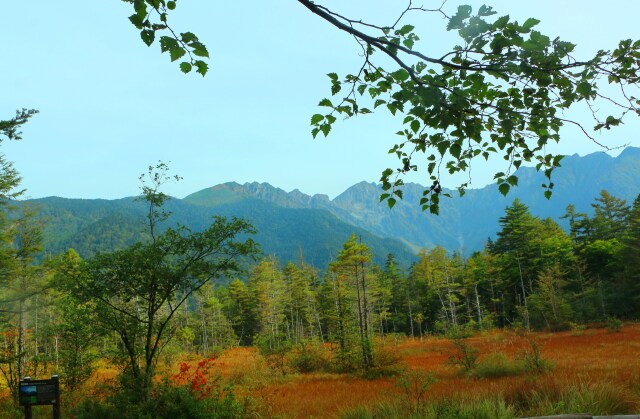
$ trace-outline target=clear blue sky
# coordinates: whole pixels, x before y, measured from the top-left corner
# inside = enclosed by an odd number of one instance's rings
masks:
[[[185,180],[166,189],[177,198],[224,181],[266,182],[289,191],[296,188],[308,194],[324,193],[334,197],[356,181],[378,181],[381,170],[396,163],[386,152],[395,140],[400,121],[380,113],[338,123],[328,139],[311,140],[309,122],[319,100],[329,95],[328,72],[345,73],[358,70],[358,49],[354,42],[291,0],[249,1],[212,1],[180,0],[171,22],[178,30],[195,32],[211,51],[210,72],[206,77],[182,74],[166,55],[161,55],[157,43],[149,48],[142,43],[135,28],[128,21],[130,6],[117,0],[5,1],[0,16],[0,55],[4,59],[0,71],[0,118],[10,118],[18,107],[35,108],[41,111],[24,129],[24,141],[3,143],[1,150],[20,170],[29,197],[60,196],[74,198],[117,198],[138,194],[138,176],[149,165],[163,159]],[[640,38],[637,22],[640,11],[640,0],[565,0],[513,1],[484,1],[520,22],[536,16],[541,32],[579,44],[578,57],[591,57],[598,49],[612,49],[621,38]],[[319,1],[340,12],[384,24],[407,3],[397,0]],[[437,53],[453,45],[456,39],[444,31],[445,22],[433,15],[415,15],[406,20],[421,29],[421,50]],[[640,125],[637,120],[598,139],[612,147],[627,143],[640,147]],[[600,149],[574,132],[567,132],[556,152],[586,154]],[[477,165],[473,169],[473,188],[489,183],[494,168]],[[449,0],[445,8],[452,12],[460,2]],[[440,4],[432,0],[424,0],[425,7]],[[467,1],[477,7],[484,2]]]

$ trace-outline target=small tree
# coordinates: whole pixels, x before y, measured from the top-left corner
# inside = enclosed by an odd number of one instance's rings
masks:
[[[243,220],[215,217],[212,224],[202,232],[195,232],[183,226],[168,228],[159,234],[160,223],[168,219],[169,213],[163,211],[162,206],[170,198],[158,190],[160,186],[172,179],[167,174],[168,168],[163,162],[155,166],[150,166],[148,174],[140,177],[143,183],[141,199],[148,204],[147,223],[149,239],[118,251],[98,255],[88,261],[83,272],[72,281],[71,292],[94,304],[97,316],[104,327],[117,333],[124,348],[125,362],[125,383],[134,392],[136,401],[145,401],[148,397],[159,354],[169,338],[172,318],[192,294],[211,281],[239,270],[239,258],[257,252],[257,245],[250,239],[236,242],[236,236],[255,232],[252,226]]]

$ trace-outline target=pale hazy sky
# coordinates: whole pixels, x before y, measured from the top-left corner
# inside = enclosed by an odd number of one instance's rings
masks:
[[[24,141],[3,143],[0,149],[22,174],[28,197],[117,198],[138,194],[138,175],[157,160],[169,161],[173,171],[185,180],[166,189],[177,198],[224,181],[266,182],[289,191],[296,188],[307,194],[324,193],[333,197],[357,181],[377,181],[383,168],[397,164],[386,152],[397,138],[400,121],[381,113],[338,122],[328,139],[311,139],[309,122],[319,100],[329,95],[328,72],[344,73],[358,71],[358,48],[350,37],[334,29],[293,0],[214,1],[180,0],[171,22],[179,31],[194,31],[211,51],[210,72],[206,77],[182,74],[156,44],[148,49],[128,20],[130,6],[117,0],[4,1],[0,13],[0,54],[3,62],[0,68],[0,119],[10,118],[19,107],[41,110],[24,129]],[[599,49],[611,49],[623,38],[639,39],[640,0],[563,0],[462,2],[449,0],[445,9],[453,12],[461,2],[478,6],[485,3],[521,22],[532,16],[542,21],[538,29],[552,38],[556,36],[578,44],[577,57],[590,57]],[[323,3],[344,14],[386,24],[407,2],[391,0],[332,0]],[[415,15],[406,20],[420,29],[420,49],[435,54],[453,45],[457,38],[443,31],[446,23],[435,16]],[[632,120],[621,129],[609,132],[598,140],[615,147],[626,143],[640,147],[640,122]],[[567,132],[556,152],[587,154],[600,149],[574,132]],[[474,166],[473,188],[489,183],[495,167]],[[424,0],[425,7],[440,3]]]

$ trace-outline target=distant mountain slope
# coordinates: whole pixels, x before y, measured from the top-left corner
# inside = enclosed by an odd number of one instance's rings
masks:
[[[371,249],[376,263],[383,264],[388,252],[394,253],[398,259],[408,265],[415,257],[414,253],[399,241],[391,238],[382,239],[363,228],[348,224],[326,210],[306,208],[287,208],[254,198],[234,199],[231,194],[226,194],[225,201],[214,206],[196,205],[177,199],[168,200],[167,209],[173,213],[172,220],[196,230],[204,229],[214,215],[245,218],[257,228],[258,232],[254,239],[260,244],[265,255],[274,255],[282,262],[303,260],[323,270],[330,261],[335,259],[343,244],[353,232],[357,234]],[[143,203],[127,198],[113,201],[66,199],[52,197],[26,201],[22,203],[39,209],[39,214],[45,221],[45,250],[50,253],[59,253],[73,247],[84,257],[92,255],[99,251],[109,251],[129,245],[143,238],[145,208]]]
[[[559,219],[568,204],[574,204],[579,212],[591,213],[591,205],[602,189],[631,203],[640,192],[640,148],[626,148],[616,159],[602,152],[582,157],[575,155],[566,157],[554,175],[554,193],[551,200],[545,200],[541,186],[545,178],[531,167],[518,170],[519,184],[506,198],[500,195],[495,185],[469,190],[465,196],[442,200],[440,217],[421,211],[418,205],[423,186],[408,183],[404,189],[404,200],[398,202],[392,210],[379,201],[380,185],[363,182],[354,185],[331,201],[326,195],[309,196],[297,190],[288,192],[265,183],[228,183],[201,190],[182,199],[171,199],[166,208],[174,213],[173,220],[197,230],[205,227],[213,215],[244,217],[254,224],[259,232],[256,238],[267,255],[274,255],[284,262],[302,258],[320,268],[324,268],[337,254],[342,244],[355,231],[372,250],[378,263],[382,264],[387,253],[394,253],[400,260],[411,261],[418,249],[441,245],[450,250],[459,250],[466,254],[482,248],[487,238],[494,237],[498,229],[498,220],[514,199],[518,198],[528,205],[534,215]],[[129,245],[143,237],[145,206],[131,198],[115,200],[83,200],[52,197],[21,202],[40,208],[40,216],[46,221],[45,242],[47,252],[58,253],[72,246],[84,256]]]
[[[380,188],[377,184],[362,182],[351,187],[333,200],[329,200],[326,195],[306,195],[297,190],[288,193],[266,183],[247,183],[241,186],[235,182],[214,186],[188,196],[183,200],[201,206],[215,207],[230,202],[238,203],[250,199],[256,199],[285,208],[303,208],[326,209],[343,221],[360,227],[382,237],[395,238],[404,242],[414,250],[439,244],[450,250],[459,250],[466,253],[481,249],[488,237],[495,236],[498,229],[498,220],[514,199],[518,198],[529,206],[533,214],[542,217],[551,217],[557,220],[564,214],[568,204],[574,204],[579,212],[591,213],[590,205],[604,188],[618,198],[626,199],[630,204],[640,192],[640,148],[628,147],[616,159],[602,152],[581,157],[577,155],[564,157],[562,167],[553,172],[554,194],[550,200],[545,199],[540,185],[546,181],[543,175],[528,167],[518,170],[519,186],[511,191],[507,197],[501,196],[495,184],[479,189],[468,190],[464,197],[443,198],[439,217],[421,211],[418,205],[424,187],[416,184],[407,184],[404,188],[404,200],[398,202],[391,211],[384,203],[379,203]]]

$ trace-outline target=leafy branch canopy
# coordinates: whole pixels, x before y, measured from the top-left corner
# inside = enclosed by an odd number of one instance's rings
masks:
[[[553,191],[552,171],[560,165],[562,156],[547,152],[547,144],[560,141],[560,128],[566,125],[575,125],[589,140],[598,143],[591,132],[618,127],[629,114],[640,115],[640,101],[638,97],[640,66],[640,40],[622,40],[613,51],[597,51],[593,57],[581,60],[573,56],[575,45],[557,38],[552,39],[535,29],[539,21],[531,17],[522,23],[512,20],[508,15],[500,16],[489,6],[460,6],[451,15],[446,11],[444,1],[438,8],[428,9],[409,0],[405,8],[385,27],[345,16],[312,0],[296,0],[299,4],[334,27],[349,34],[361,48],[362,64],[356,72],[341,77],[335,73],[328,73],[332,98],[324,98],[319,103],[322,111],[311,116],[312,136],[328,135],[338,116],[349,117],[385,110],[391,114],[404,116],[397,143],[388,151],[398,158],[398,167],[383,170],[381,180],[384,192],[381,197],[391,208],[402,195],[403,178],[406,173],[421,170],[432,184],[424,191],[420,204],[423,209],[438,214],[440,197],[447,194],[441,184],[441,174],[469,173],[474,159],[488,160],[492,154],[503,156],[506,164],[493,176],[504,196],[519,182],[515,172],[524,162],[534,162],[537,170],[544,173],[548,180],[543,186],[547,199]],[[146,44],[152,45],[157,31],[168,31],[160,39],[161,51],[169,53],[172,61],[185,57],[179,68],[186,73],[194,69],[204,76],[208,68],[202,58],[209,58],[206,48],[190,31],[178,35],[167,23],[168,12],[176,8],[176,1],[154,0],[122,0],[133,5],[134,13],[130,18]],[[409,17],[415,17],[419,13],[439,13],[446,23],[446,30],[456,32],[460,41],[442,56],[435,56],[418,47],[420,39],[414,26],[406,22]],[[564,115],[577,105],[585,106],[593,117],[593,128]],[[463,195],[471,179],[457,186],[459,194]]]

